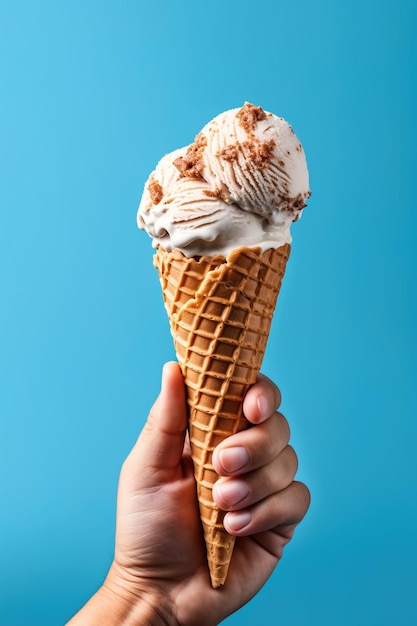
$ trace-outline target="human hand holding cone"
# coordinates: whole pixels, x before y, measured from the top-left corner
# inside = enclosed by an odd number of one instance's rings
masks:
[[[185,380],[189,410],[189,431],[199,504],[212,586],[216,588],[224,584],[233,551],[234,539],[223,527],[223,512],[213,503],[212,488],[218,477],[212,466],[212,455],[216,446],[229,435],[248,427],[242,412],[244,395],[256,379],[263,359],[275,307],[290,250],[289,224],[300,216],[305,200],[310,194],[303,165],[305,158],[298,140],[285,122],[252,105],[246,106],[219,116],[202,131],[191,146],[164,157],[147,182],[138,215],[139,226],[146,229],[154,238],[155,252],[154,263],[158,270],[177,355]],[[232,114],[236,142],[219,148],[223,136],[221,118]],[[205,163],[210,156],[221,163],[226,176],[220,178],[212,163]],[[252,206],[254,179],[260,187],[260,205]],[[301,177],[295,194],[289,173],[293,170]],[[242,198],[242,176],[247,178],[250,194]],[[271,138],[268,133],[275,119],[280,131]],[[283,198],[282,189],[293,192],[293,196]],[[234,245],[236,230],[243,245]],[[285,170],[282,153],[285,149],[288,166]],[[270,185],[269,197],[265,197],[264,185]],[[210,150],[215,138],[217,153]],[[279,218],[278,228],[271,226]],[[247,141],[239,136],[243,131]],[[269,221],[267,208],[271,204]],[[287,141],[281,141],[286,132]]]

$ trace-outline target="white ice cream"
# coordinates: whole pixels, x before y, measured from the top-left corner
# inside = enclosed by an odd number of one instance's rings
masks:
[[[291,242],[290,225],[300,217],[306,201],[310,195],[308,171],[304,151],[290,125],[282,119],[248,103],[241,108],[222,113],[204,127],[190,146],[175,151],[163,157],[146,183],[138,212],[138,225],[152,237],[154,247],[161,246],[168,251],[178,248],[188,257],[219,254],[227,255],[232,249],[239,247],[260,247],[264,250]]]

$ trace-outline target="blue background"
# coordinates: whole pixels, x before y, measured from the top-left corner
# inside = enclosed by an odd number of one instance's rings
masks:
[[[0,332],[1,492],[0,623],[5,626],[50,626],[64,623],[101,583],[112,558],[116,490],[119,470],[158,391],[161,365],[174,356],[148,237],[136,229],[136,211],[146,177],[162,154],[191,142],[204,123],[222,111],[250,101],[286,118],[294,127],[308,156],[313,195],[301,221],[293,228],[294,244],[263,368],[280,386],[300,464],[299,476],[312,490],[312,506],[270,581],[250,604],[224,622],[231,626],[257,623],[296,626],[409,626],[417,621],[416,364],[416,84],[416,4],[413,0],[289,1],[212,0],[208,2],[0,0]]]

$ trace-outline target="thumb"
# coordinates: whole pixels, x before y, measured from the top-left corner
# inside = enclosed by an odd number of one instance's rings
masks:
[[[131,454],[140,464],[142,471],[150,470],[154,472],[172,470],[179,467],[181,463],[187,425],[187,411],[184,382],[178,363],[170,362],[164,365],[162,373],[161,391],[149,414],[147,421],[139,438]]]

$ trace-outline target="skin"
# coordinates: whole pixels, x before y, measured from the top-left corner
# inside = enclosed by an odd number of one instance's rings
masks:
[[[250,600],[270,577],[294,531],[308,509],[310,498],[307,486],[294,480],[297,469],[297,457],[289,442],[289,429],[287,421],[277,410],[281,399],[279,389],[263,375],[248,392],[244,401],[244,415],[255,426],[229,437],[215,449],[213,464],[220,477],[213,490],[213,496],[218,506],[227,511],[224,522],[226,530],[237,537],[226,585],[216,591],[211,587],[199,518],[192,464],[187,433],[187,415],[184,385],[179,366],[175,363],[167,363],[163,371],[161,392],[152,409],[137,442],[122,467],[119,483],[115,551],[113,562],[103,585],[67,626],[101,625],[152,626],[168,625],[183,626],[215,626]]]

